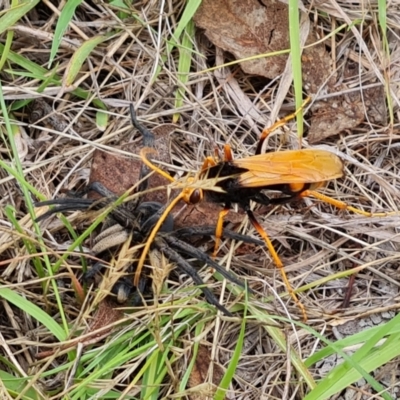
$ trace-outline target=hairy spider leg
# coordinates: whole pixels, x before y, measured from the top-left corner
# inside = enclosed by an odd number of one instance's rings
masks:
[[[163,244],[161,239],[157,237],[156,242],[158,249],[166,255],[170,261],[174,262],[178,267],[190,277],[191,277],[195,284],[199,286],[206,298],[209,303],[213,305],[229,317],[234,315],[223,306],[221,305],[211,290],[206,287],[203,281],[196,271],[184,258],[180,256],[177,252],[167,245]]]
[[[211,236],[215,235],[215,227],[210,225],[208,226],[201,226],[182,228],[177,229],[172,232],[174,237],[201,236]],[[245,235],[236,232],[228,229],[223,229],[223,236],[234,240],[257,245],[262,245],[265,243],[258,239]]]
[[[165,240],[171,248],[175,249],[188,255],[211,266],[212,267],[225,278],[229,281],[245,289],[245,284],[239,279],[231,272],[226,270],[205,253],[190,244],[179,239],[171,235],[166,235],[162,235],[163,240]],[[252,291],[250,288],[249,290],[251,293]]]

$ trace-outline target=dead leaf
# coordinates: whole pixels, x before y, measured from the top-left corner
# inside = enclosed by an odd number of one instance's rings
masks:
[[[312,97],[316,95],[320,90],[322,88],[324,88],[323,92],[332,92],[336,91],[335,87],[336,79],[336,73],[333,72],[332,67],[332,61],[330,56],[325,47],[324,43],[318,43],[318,38],[316,34],[311,31],[308,36],[305,45],[308,46],[303,52],[301,60],[302,62],[302,71],[303,83],[308,95]]]
[[[238,59],[259,55],[289,48],[288,23],[288,13],[287,6],[279,1],[269,2],[267,6],[256,0],[203,0],[194,18],[196,25],[205,30],[205,34],[212,43],[226,51],[230,52]],[[286,66],[287,55],[283,55],[242,62],[240,65],[245,72],[262,76],[272,79],[281,74]]]
[[[347,129],[355,128],[357,126],[364,120],[364,114],[357,103],[353,103],[347,102],[341,99],[342,95],[334,101],[332,98],[329,102],[319,101],[313,109],[314,113],[311,120],[311,126],[308,135],[309,144],[315,144],[329,137],[339,133]]]
[[[204,345],[199,345],[199,347],[195,363],[190,376],[188,384],[191,389],[189,398],[192,400],[202,400],[210,396],[212,397],[217,387],[221,381],[224,375],[224,371],[220,365],[213,362],[210,356],[210,349]],[[208,384],[208,377],[211,373],[212,384]],[[213,368],[210,370],[211,363]],[[195,387],[199,390],[194,391]]]
[[[382,123],[386,118],[386,106],[385,95],[383,87],[378,87],[371,89],[365,89],[361,95],[360,91],[356,91],[346,95],[341,95],[326,101],[317,102],[312,109],[313,113],[310,129],[308,136],[309,143],[314,144],[334,135],[346,130],[355,128],[362,123],[367,115],[370,122],[377,123]],[[350,80],[357,73],[358,65],[354,68],[354,63],[348,62],[344,67],[343,76],[345,80]],[[345,90],[348,88],[346,84],[342,84],[335,88],[330,86],[328,88],[330,93]]]

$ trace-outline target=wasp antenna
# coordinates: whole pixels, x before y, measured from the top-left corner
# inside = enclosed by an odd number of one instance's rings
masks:
[[[175,179],[173,178],[167,173],[156,166],[147,158],[147,154],[152,153],[157,153],[155,149],[146,147],[142,148],[140,152],[140,156],[142,161],[147,167],[156,172],[171,182],[175,182]]]
[[[169,214],[175,206],[183,197],[183,193],[182,193],[171,201],[169,205],[165,209],[163,213],[152,230],[150,234],[147,239],[146,243],[139,260],[135,274],[134,281],[134,285],[137,286],[139,282],[140,277],[147,255],[154,240],[157,234],[164,222],[167,218]]]

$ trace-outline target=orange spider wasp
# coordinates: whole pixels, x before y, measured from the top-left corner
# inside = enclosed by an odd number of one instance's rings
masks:
[[[151,245],[158,231],[170,212],[179,201],[183,200],[188,204],[198,204],[206,195],[210,201],[224,204],[224,208],[220,211],[215,233],[216,238],[214,256],[218,249],[223,228],[223,221],[232,204],[236,203],[244,209],[251,223],[264,241],[272,257],[275,264],[280,271],[284,282],[291,297],[301,310],[304,321],[308,321],[306,311],[289,282],[283,264],[266,232],[258,222],[250,206],[251,201],[264,205],[277,204],[283,204],[292,200],[305,197],[313,197],[341,209],[345,209],[366,216],[386,216],[386,213],[371,213],[352,207],[341,201],[329,197],[316,191],[327,182],[343,176],[343,164],[338,156],[326,150],[314,149],[288,150],[261,154],[262,145],[270,133],[296,116],[298,112],[302,110],[309,100],[308,98],[301,108],[294,113],[278,121],[269,128],[264,128],[257,145],[255,155],[235,160],[229,145],[224,145],[224,158],[220,160],[212,157],[207,157],[198,173],[185,179],[181,187],[181,193],[170,202],[149,235],[135,274],[134,285],[138,284],[142,268]],[[143,148],[140,153],[143,163],[152,170],[160,174],[172,183],[179,182],[162,170],[155,166],[147,156],[156,150],[149,148]],[[149,135],[149,131],[139,124],[132,104],[131,113],[134,126],[143,134]],[[262,191],[269,190],[280,192],[283,196],[276,198],[270,198]]]

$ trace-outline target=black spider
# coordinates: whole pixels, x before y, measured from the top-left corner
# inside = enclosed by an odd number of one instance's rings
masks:
[[[187,256],[208,264],[228,280],[244,288],[245,284],[231,272],[227,271],[205,253],[183,239],[195,236],[211,236],[215,234],[215,226],[196,227],[173,230],[173,222],[172,215],[168,217],[152,244],[152,251],[157,251],[161,253],[182,272],[189,276],[199,286],[208,302],[214,305],[226,315],[232,315],[225,307],[221,305],[211,290],[207,288],[197,271],[185,258]],[[109,218],[113,223],[108,222],[108,227],[100,233],[93,248],[94,255],[101,256],[104,251],[124,242],[131,233],[134,244],[140,244],[145,242],[148,234],[165,208],[160,203],[152,202],[145,202],[141,204],[126,202],[110,210]],[[34,204],[38,207],[50,205],[56,207],[39,217],[38,221],[42,220],[55,213],[78,210],[98,210],[111,205],[118,198],[99,183],[93,183],[85,191],[94,190],[103,197],[97,200],[92,199],[72,198],[54,199]],[[118,302],[124,302],[129,298],[133,298],[133,303],[138,304],[140,303],[146,287],[147,277],[142,277],[138,288],[133,287],[133,279],[128,275],[119,280],[114,286],[112,291],[116,296]],[[262,241],[224,229],[223,236],[245,242],[260,245]],[[99,263],[92,271],[95,273],[103,266]]]

